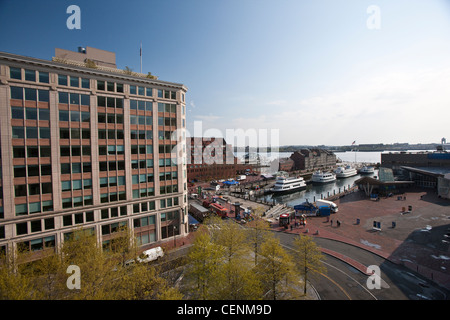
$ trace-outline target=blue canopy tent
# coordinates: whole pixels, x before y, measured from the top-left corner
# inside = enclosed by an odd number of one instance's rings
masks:
[[[240,183],[237,181],[233,180],[231,181],[224,181],[223,184],[226,185],[237,185]]]

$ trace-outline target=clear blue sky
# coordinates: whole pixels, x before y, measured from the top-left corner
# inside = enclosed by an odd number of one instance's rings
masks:
[[[55,47],[74,50],[79,46],[90,46],[115,52],[118,68],[129,67],[139,72],[139,45],[143,43],[143,72],[151,72],[162,80],[182,83],[187,86],[188,130],[193,131],[193,121],[201,121],[206,136],[213,129],[224,134],[226,129],[263,130],[279,130],[280,144],[338,145],[355,143],[438,142],[443,137],[450,139],[450,8],[450,1],[438,0],[206,0],[89,1],[73,0],[36,1],[0,0],[1,51],[51,60]],[[73,3],[81,8],[81,30],[68,30],[66,8]],[[379,29],[368,29],[367,22],[372,16],[366,9],[375,4],[380,10]]]

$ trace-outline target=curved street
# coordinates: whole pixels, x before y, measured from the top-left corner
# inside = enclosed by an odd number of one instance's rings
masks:
[[[323,262],[327,269],[327,273],[310,279],[312,285],[318,293],[320,299],[327,300],[425,300],[441,300],[450,298],[448,290],[438,286],[422,276],[402,266],[394,264],[375,254],[366,250],[342,242],[321,238],[315,238],[315,241],[319,247],[328,249],[337,252],[344,252],[347,257],[366,266],[374,265],[379,267],[381,272],[380,289],[375,288],[370,290],[367,285],[369,276],[342,260],[326,254]],[[292,250],[292,241],[298,235],[280,232],[276,233],[284,247]]]

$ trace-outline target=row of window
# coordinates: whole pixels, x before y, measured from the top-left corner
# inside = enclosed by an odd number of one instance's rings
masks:
[[[113,176],[111,177],[101,177],[99,178],[100,182],[100,187],[112,187],[125,185],[125,176],[121,176],[115,177],[117,176]]]
[[[114,192],[104,193],[100,194],[100,201],[101,203],[105,203],[119,201],[126,200],[126,192],[124,191],[120,191],[118,192]]]
[[[13,157],[14,159],[27,157],[28,158],[47,157],[51,157],[51,147],[49,146],[26,146],[28,147],[22,146],[14,146],[13,149]]]
[[[74,197],[68,198],[63,198],[62,201],[62,207],[63,209],[70,208],[82,207],[83,206],[93,205],[93,199],[92,195],[87,195],[85,196]]]
[[[44,90],[31,88],[27,88],[11,86],[10,89],[11,95],[11,99],[22,100],[25,98],[26,101],[28,101],[49,102],[49,90]]]
[[[50,182],[46,183],[39,183],[31,184],[15,185],[14,187],[15,193],[15,197],[20,197],[30,195],[28,196],[34,195],[47,194],[51,194],[52,192],[52,184],[53,183]],[[28,190],[28,195],[27,193]]]
[[[34,220],[26,222],[17,223],[16,226],[16,235],[22,235],[30,233],[39,232],[43,231],[44,230],[50,230],[55,229],[55,224],[53,216],[52,218],[41,219],[39,220]]]
[[[35,164],[37,165],[15,165],[14,168],[14,178],[36,176],[40,176],[51,175],[51,164],[43,164],[39,165]]]
[[[91,137],[91,130],[88,128],[60,128],[60,139],[90,139]]]
[[[153,125],[153,118],[152,116],[134,115],[130,115],[130,124],[133,125]]]
[[[11,99],[23,100],[30,101],[49,102],[49,90],[48,90],[10,86],[11,95]],[[90,95],[76,93],[58,92],[58,103],[63,104],[90,106]],[[97,96],[97,107],[123,108],[123,98],[111,97]],[[134,110],[153,111],[153,101],[136,100],[130,99],[130,109]],[[176,113],[176,104],[162,103],[158,103],[158,112]]]
[[[49,83],[49,73],[47,72],[24,69],[23,76],[22,75],[22,68],[10,67],[10,78],[13,79],[30,81],[35,82],[37,81],[41,83]],[[90,80],[87,78],[82,78],[75,76],[70,76],[62,74],[58,74],[58,85],[63,86],[69,86],[75,88],[79,88],[90,89]],[[122,83],[118,83],[107,81],[97,80],[97,90],[102,91],[124,93],[124,86]],[[130,85],[130,94],[151,97],[153,96],[153,88],[133,85]],[[176,91],[158,89],[157,95],[160,98],[176,100]],[[184,102],[184,93],[181,98]]]
[[[76,88],[79,88],[81,84],[81,88],[89,89],[90,87],[90,83],[89,79],[85,78],[81,78],[74,76],[69,76],[61,74],[58,74],[58,85],[64,86],[68,86]]]
[[[15,212],[16,216],[20,216],[25,215],[37,213],[51,211],[53,211],[53,200],[47,200],[49,201],[36,202],[20,204],[15,205]]]
[[[10,78],[13,79],[31,81],[36,82],[36,80],[41,83],[49,83],[49,73],[47,72],[25,69],[22,76],[22,68],[10,67]],[[37,71],[37,76],[36,74]]]
[[[50,110],[48,109],[34,108],[25,107],[27,108],[21,107],[11,107],[11,118],[13,119],[30,120],[49,121],[50,119]]]
[[[62,92],[58,92],[58,102],[61,104],[81,105],[86,106],[90,106],[90,96],[85,94],[72,93]]]
[[[70,110],[72,111],[64,110],[59,110],[59,121],[76,122],[85,122],[89,123],[90,121],[90,112],[78,111]]]
[[[149,202],[144,202],[133,204],[133,213],[141,213],[154,210],[156,209],[155,205],[155,201],[151,201]],[[136,223],[135,226],[136,228]]]
[[[12,138],[17,139],[25,139],[23,138],[32,139],[50,139],[50,128],[48,127],[12,127]]]
[[[101,218],[102,220],[107,219],[118,217],[119,215],[122,216],[126,216],[127,214],[127,206],[122,206],[120,207],[113,207],[109,208],[101,209]]]
[[[61,181],[61,188],[63,192],[66,191],[71,191],[87,189],[91,189],[92,187],[92,179],[81,179],[77,180]]]
[[[99,155],[123,155],[124,153],[124,146],[122,145],[100,145],[99,148]]]
[[[98,123],[106,123],[115,124],[113,123],[119,124],[123,124],[124,122],[123,118],[123,114],[107,113],[98,113]]]

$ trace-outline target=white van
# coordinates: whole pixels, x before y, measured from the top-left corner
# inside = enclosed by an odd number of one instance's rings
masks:
[[[147,263],[151,261],[157,260],[159,257],[163,257],[164,255],[163,249],[160,247],[156,247],[147,250],[137,257],[137,260],[142,263]]]
[[[338,205],[331,201],[319,199],[320,200],[316,200],[316,204],[318,207],[323,206],[331,207],[331,212],[333,213],[337,213],[338,211]]]

